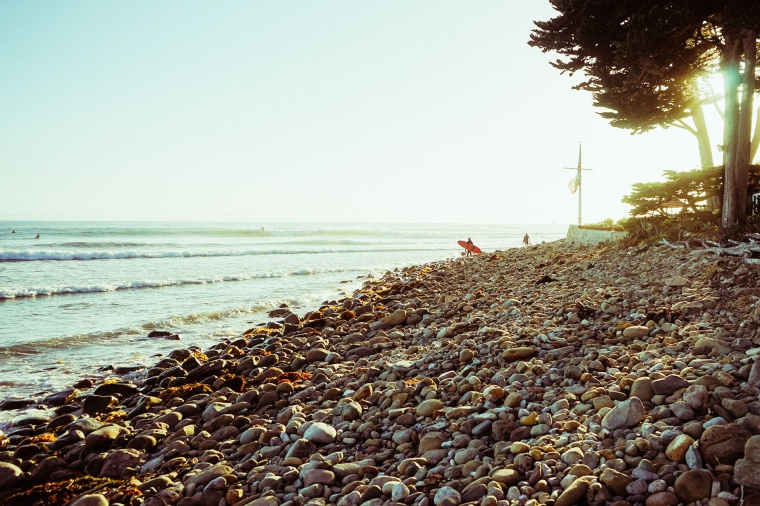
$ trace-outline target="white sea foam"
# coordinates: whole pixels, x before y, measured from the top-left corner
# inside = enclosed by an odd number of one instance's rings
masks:
[[[298,248],[300,249],[212,250],[187,250],[175,251],[171,250],[157,251],[144,250],[114,251],[40,250],[0,250],[0,262],[60,261],[120,260],[133,259],[178,258],[209,257],[237,257],[259,255],[287,255],[310,254],[345,254],[354,252],[358,249],[320,248]],[[388,246],[379,248],[362,248],[361,253],[371,253],[395,251],[399,250],[399,246]],[[401,248],[407,251],[437,251],[442,248],[429,247],[421,248],[413,247]]]
[[[335,268],[308,268],[285,270],[278,270],[229,276],[213,276],[197,278],[185,278],[154,280],[140,280],[79,285],[75,284],[67,285],[57,285],[30,287],[6,288],[0,289],[0,300],[51,296],[56,295],[111,292],[123,290],[157,288],[161,288],[173,286],[213,284],[223,282],[236,282],[270,278],[278,278],[292,276],[306,276],[319,274],[349,272],[355,270],[350,268],[339,267]]]
[[[61,390],[83,377],[102,379],[110,373],[103,366],[149,366],[175,349],[196,345],[206,350],[268,319],[267,310],[285,304],[300,315],[316,308],[325,300],[338,300],[363,284],[368,274],[451,257],[461,252],[455,240],[470,237],[485,251],[519,245],[526,230],[521,227],[415,225],[265,224],[266,228],[243,224],[68,223],[64,222],[4,223],[0,228],[16,228],[17,235],[0,234],[0,401],[11,396],[40,399],[48,392]],[[564,227],[528,230],[534,243],[564,237]],[[147,339],[147,334],[155,329],[181,334],[183,340]],[[1,412],[0,424],[11,413]]]

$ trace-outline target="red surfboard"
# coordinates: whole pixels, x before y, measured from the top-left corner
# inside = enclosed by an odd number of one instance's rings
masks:
[[[458,244],[465,249],[475,254],[478,254],[482,253],[481,249],[476,246],[475,245],[470,243],[469,246],[466,241],[460,240],[459,239]]]

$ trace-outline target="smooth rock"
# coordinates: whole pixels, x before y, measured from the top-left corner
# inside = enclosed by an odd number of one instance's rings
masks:
[[[700,439],[699,444],[699,450],[705,462],[712,466],[723,464],[733,465],[736,461],[744,456],[744,449],[746,442],[750,439],[751,435],[748,430],[737,424],[733,423],[731,424],[710,426],[705,430]]]
[[[608,487],[616,495],[620,495],[622,496],[626,494],[626,490],[628,486],[633,481],[631,477],[623,473],[610,468],[605,468],[598,480]]]
[[[500,483],[507,486],[511,486],[517,484],[521,479],[520,475],[516,470],[512,469],[498,469],[491,474],[491,479],[496,482]]]
[[[554,503],[555,506],[572,506],[578,504],[581,498],[585,496],[590,483],[583,478],[578,478],[569,485],[560,495]]]
[[[626,328],[623,331],[623,336],[628,338],[635,339],[639,339],[648,336],[650,332],[650,328],[645,326],[638,326],[634,325]]]
[[[79,497],[70,503],[69,502],[69,506],[108,506],[109,502],[106,497],[100,494],[87,494]]]
[[[631,387],[630,396],[633,397],[637,397],[645,402],[650,402],[654,396],[654,391],[652,385],[652,379],[648,377],[643,377],[635,379]]]
[[[690,503],[711,497],[712,485],[713,479],[709,471],[702,469],[693,469],[685,472],[676,478],[674,488],[677,496],[685,503]]]
[[[113,425],[106,425],[87,434],[85,441],[85,446],[92,451],[102,451],[108,449],[120,434],[120,427]]]
[[[736,461],[734,468],[734,480],[738,485],[756,488],[760,488],[760,462],[753,461],[748,459],[740,459]]]
[[[537,354],[539,352],[535,348],[529,347],[516,347],[505,350],[502,354],[502,358],[508,362],[513,362],[519,360],[525,360]]]
[[[645,411],[641,399],[637,397],[633,397],[621,402],[609,411],[602,420],[602,427],[610,431],[623,427],[632,427],[638,424],[645,416]]]
[[[680,499],[674,494],[670,492],[662,491],[653,494],[647,497],[645,503],[646,506],[676,506],[680,503]]]
[[[461,502],[461,496],[459,492],[455,489],[451,487],[447,486],[442,486],[435,495],[433,501],[436,506],[458,506]]]
[[[443,408],[443,404],[440,400],[436,399],[427,399],[419,404],[416,409],[417,416],[429,417],[433,416],[434,413],[441,410]]]
[[[120,477],[127,467],[137,467],[141,465],[143,459],[144,453],[133,449],[123,449],[110,452],[106,457],[103,463],[99,476],[115,478]]]
[[[688,450],[694,442],[694,439],[685,434],[681,434],[671,441],[667,447],[665,453],[666,457],[670,460],[677,463],[683,463]]]
[[[13,464],[5,462],[0,462],[0,490],[9,488],[13,486],[22,479],[23,471],[17,466]]]
[[[677,375],[671,374],[664,378],[652,381],[652,387],[655,395],[670,395],[683,388],[687,388],[689,385],[688,381]]]
[[[335,441],[337,434],[336,429],[330,425],[322,422],[315,422],[304,432],[304,438],[309,441],[316,444],[329,444]]]

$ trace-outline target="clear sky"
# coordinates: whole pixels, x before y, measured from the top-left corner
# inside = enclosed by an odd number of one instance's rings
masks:
[[[583,173],[584,222],[624,217],[629,209],[619,201],[634,182],[659,180],[664,169],[689,170],[699,165],[696,141],[686,132],[673,128],[635,136],[612,127],[596,113],[589,93],[570,89],[574,81],[547,64],[553,57],[527,45],[533,21],[553,17],[548,0],[414,1],[233,1],[131,2],[6,0],[0,3],[0,220],[47,219],[108,220],[301,221],[575,223],[578,198],[566,188],[577,162],[579,141],[583,143],[583,164],[594,171]],[[714,125],[712,145],[720,143],[719,125]]]

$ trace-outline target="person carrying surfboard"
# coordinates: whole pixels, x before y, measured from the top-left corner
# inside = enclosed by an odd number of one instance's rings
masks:
[[[463,256],[470,256],[474,254],[479,254],[483,252],[476,246],[475,246],[470,238],[466,241],[462,240],[456,241],[460,246],[465,249]]]

